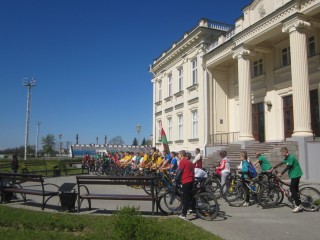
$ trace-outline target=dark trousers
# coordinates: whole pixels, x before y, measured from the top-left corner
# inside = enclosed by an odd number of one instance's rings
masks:
[[[294,201],[295,201],[295,205],[298,206],[301,204],[299,192],[299,187],[300,177],[296,178],[292,178],[290,183],[290,187],[291,195]]]
[[[250,195],[250,191],[247,185],[246,186],[246,182],[244,178],[242,178],[242,187],[243,187],[246,194],[246,198],[245,201],[249,203]]]
[[[191,206],[192,192],[193,186],[193,182],[188,182],[190,183],[182,184],[182,203],[183,201],[182,215],[186,215],[188,210]]]

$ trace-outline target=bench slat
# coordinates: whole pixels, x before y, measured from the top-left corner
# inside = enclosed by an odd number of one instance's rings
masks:
[[[153,199],[151,195],[126,195],[108,194],[84,194],[79,197],[82,199],[97,199],[114,200],[135,200],[148,201],[152,201],[152,199]]]

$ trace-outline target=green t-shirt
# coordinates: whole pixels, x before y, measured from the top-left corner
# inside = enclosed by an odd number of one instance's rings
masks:
[[[294,155],[290,154],[283,160],[283,164],[284,163],[290,166],[289,171],[288,169],[288,174],[289,178],[297,178],[302,176],[303,175],[302,170],[299,163],[297,159]]]
[[[258,159],[259,161],[259,162],[262,172],[265,172],[271,169],[272,167],[270,163],[265,156],[261,155],[261,157],[260,155]]]

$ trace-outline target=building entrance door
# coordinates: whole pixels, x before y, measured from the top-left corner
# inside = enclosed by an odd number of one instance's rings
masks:
[[[292,95],[288,96],[283,97],[283,104],[284,122],[284,132],[285,138],[289,138],[292,136],[294,128],[294,124],[293,109],[293,104]]]
[[[320,127],[319,110],[319,105],[318,90],[316,89],[311,91],[310,92],[310,98],[311,116],[311,127],[313,132],[316,137],[320,137]]]
[[[253,135],[256,141],[263,142],[265,142],[265,121],[264,108],[264,104],[262,101],[261,103],[253,104],[252,107],[252,113],[253,131]]]

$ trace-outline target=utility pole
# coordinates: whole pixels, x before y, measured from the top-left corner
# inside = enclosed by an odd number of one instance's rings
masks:
[[[138,143],[137,145],[139,146],[139,137],[141,130],[141,126],[142,125],[138,124],[137,123],[136,128],[138,135],[138,141],[137,139]]]
[[[61,158],[61,142],[62,134],[60,134],[58,135],[59,139],[59,158]]]
[[[39,121],[36,122],[37,126],[36,139],[36,146],[35,153],[35,157],[38,158],[38,148],[39,134],[39,130],[41,122]]]
[[[32,78],[31,80],[25,79],[23,85],[27,87],[28,92],[27,93],[27,102],[26,117],[26,121],[25,138],[25,143],[24,156],[24,160],[27,160],[27,151],[29,136],[29,116],[30,112],[31,94],[31,88],[35,86],[36,86],[36,80],[35,80]]]

